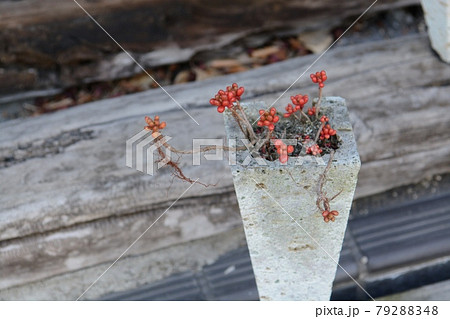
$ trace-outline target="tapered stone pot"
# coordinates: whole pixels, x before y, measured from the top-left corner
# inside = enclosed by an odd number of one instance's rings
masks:
[[[422,7],[424,12],[425,19],[427,26],[431,44],[434,49],[445,62],[450,63],[450,0],[421,0]]]
[[[273,162],[267,161],[264,165],[253,160],[247,165],[244,160],[249,155],[249,151],[237,151],[235,165],[231,165],[232,174],[260,299],[265,300],[329,300],[353,198],[360,166],[360,161],[344,98],[331,97],[323,100],[322,109],[330,119],[330,123],[342,140],[342,144],[335,154],[323,190],[331,197],[341,191],[339,196],[331,202],[331,208],[340,212],[335,222],[325,223],[321,214],[316,206],[318,179],[325,169],[330,155],[325,155],[318,161],[312,157],[292,158],[284,165],[277,160]],[[230,113],[224,113],[225,123],[228,139],[235,140],[244,137]],[[258,109],[267,109],[266,105],[254,103],[243,105],[250,118],[254,120],[258,117]]]

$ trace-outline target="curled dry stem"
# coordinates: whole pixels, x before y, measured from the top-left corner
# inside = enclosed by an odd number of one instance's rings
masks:
[[[326,167],[324,171],[320,176],[317,185],[317,196],[316,205],[321,212],[325,222],[334,221],[336,216],[340,214],[334,210],[332,211],[330,207],[330,202],[341,194],[342,190],[337,193],[337,194],[330,198],[327,197],[325,192],[323,191],[323,187],[325,183],[326,179],[326,175],[330,168],[335,153],[334,149],[330,154],[330,158]]]
[[[328,200],[323,192],[323,187],[326,180],[326,175],[330,168],[335,153],[334,149],[330,154],[330,158],[325,169],[321,175],[319,177],[317,185],[317,193],[318,197],[316,201],[316,205],[317,205],[319,209],[321,209],[320,204],[321,201],[328,204],[329,200]]]
[[[201,185],[205,187],[214,186],[216,185],[214,184],[206,184],[197,180],[193,180],[190,178],[184,175],[184,174],[178,165],[178,163],[171,160],[170,158],[168,159],[165,153],[161,147],[158,148],[158,153],[161,157],[157,162],[167,159],[166,165],[167,165],[173,169],[173,173],[172,171],[173,176],[179,179],[189,183],[192,184],[196,183]]]

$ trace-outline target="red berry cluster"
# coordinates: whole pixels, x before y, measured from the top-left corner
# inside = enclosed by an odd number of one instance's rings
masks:
[[[331,124],[326,124],[322,129],[321,133],[320,134],[320,140],[328,139],[332,136],[336,135],[336,130],[332,129],[330,125]]]
[[[339,212],[335,210],[331,211],[326,210],[322,212],[322,216],[324,217],[324,221],[328,223],[330,221],[334,222],[335,220],[335,216],[338,216],[339,214]]]
[[[288,160],[288,154],[292,153],[294,150],[294,146],[290,145],[289,146],[283,143],[283,141],[279,139],[277,139],[274,143],[277,150],[277,152],[280,156],[279,157],[279,161],[282,163],[286,163]]]
[[[166,126],[166,122],[160,122],[159,116],[155,116],[153,121],[150,117],[146,116],[145,119],[146,123],[148,124],[144,129],[148,131],[152,131],[153,133],[158,132],[160,131],[158,130],[164,129]]]
[[[329,118],[324,115],[324,117],[323,115],[320,120],[323,124],[324,123],[329,121]]]
[[[230,108],[232,107],[234,102],[240,100],[241,96],[244,92],[244,88],[242,87],[238,87],[237,83],[233,83],[232,86],[227,86],[226,91],[222,90],[219,90],[217,94],[216,94],[214,98],[210,99],[210,104],[213,105],[217,106],[217,111],[220,113],[224,112],[225,108],[226,107]]]
[[[300,109],[303,109],[303,107],[308,101],[309,100],[308,95],[304,95],[298,94],[299,95],[292,96],[290,97],[293,104],[297,106],[300,106]]]
[[[315,115],[316,111],[316,107],[311,107],[313,108],[309,108],[308,111],[307,110],[309,116],[311,116]]]
[[[327,79],[327,76],[325,71],[323,69],[321,72],[317,72],[310,75],[311,79],[312,79],[313,83],[318,83],[320,88],[322,88],[324,87],[324,83]]]
[[[322,148],[321,150],[320,148],[317,144],[313,144],[315,145],[308,147],[306,153],[308,154],[317,155],[323,152]]]
[[[286,112],[287,111],[283,116],[286,118],[290,117],[293,113],[301,109],[300,106],[296,105],[298,106],[293,107],[292,104],[288,104],[285,108]]]
[[[273,106],[269,111],[259,110],[260,118],[260,119],[257,124],[259,126],[267,126],[270,131],[273,131],[275,127],[274,124],[278,122],[280,118],[276,115],[276,110]]]
[[[304,105],[308,102],[308,97],[307,95],[303,95],[299,94],[295,96],[291,96],[291,100],[295,107],[290,104],[287,105],[285,109],[286,109],[287,113],[284,114],[285,119],[286,118],[293,114],[295,112],[303,109]]]

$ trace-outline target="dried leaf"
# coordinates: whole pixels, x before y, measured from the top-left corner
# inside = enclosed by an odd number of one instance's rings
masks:
[[[305,47],[314,53],[320,53],[326,50],[330,46],[333,41],[333,38],[329,30],[318,30],[316,31],[304,32],[298,36],[299,41],[303,43]]]
[[[64,99],[47,103],[43,105],[43,107],[46,111],[50,111],[55,110],[66,108],[74,104],[75,101],[71,98],[64,98]]]
[[[252,51],[251,56],[252,58],[261,59],[265,59],[271,55],[278,53],[281,49],[280,47],[276,46],[270,46],[266,47]]]
[[[184,71],[180,71],[176,76],[174,80],[174,84],[177,84],[189,82],[191,77],[191,72],[188,70],[182,70]]]
[[[196,81],[200,81],[213,77],[221,75],[222,73],[215,69],[211,68],[204,69],[196,67],[194,67],[193,70],[196,76]]]
[[[218,59],[210,62],[209,65],[211,68],[222,69],[233,68],[242,66],[242,64],[239,60],[235,59]]]

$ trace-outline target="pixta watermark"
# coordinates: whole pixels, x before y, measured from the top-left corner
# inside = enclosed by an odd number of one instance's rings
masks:
[[[234,165],[247,166],[251,165],[262,166],[269,166],[272,162],[262,157],[258,151],[266,141],[262,140],[253,144],[247,139],[231,139],[227,140],[215,138],[194,138],[188,150],[184,153],[192,158],[192,165],[200,165],[206,161],[222,161],[227,160],[229,165]],[[154,174],[156,170],[162,168],[171,160],[172,154],[170,147],[166,147],[168,141],[172,139],[170,136],[165,136],[161,135],[155,139],[151,131],[143,130],[126,140],[126,166],[150,175]],[[300,166],[306,163],[315,163],[319,165],[325,166],[325,163],[321,157],[308,155],[291,157],[289,162],[296,166]],[[287,145],[297,145],[298,141],[295,139],[280,139]],[[164,152],[164,158],[159,158],[157,152]],[[287,163],[280,163],[281,167],[287,165]],[[203,151],[204,147],[208,147],[208,151]],[[273,144],[272,139],[269,143]]]

